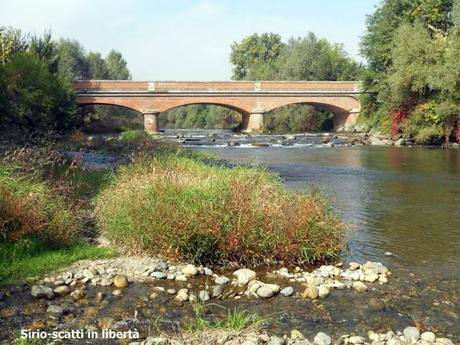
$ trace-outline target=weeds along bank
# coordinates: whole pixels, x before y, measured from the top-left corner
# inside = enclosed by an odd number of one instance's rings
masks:
[[[282,260],[286,263],[309,263],[334,258],[342,248],[343,226],[319,196],[305,193],[295,193],[286,191],[276,175],[259,168],[211,166],[198,159],[178,154],[161,154],[153,159],[143,159],[132,165],[121,168],[109,186],[97,196],[96,211],[98,224],[114,245],[129,253],[156,255],[160,254],[170,259],[187,260],[197,263],[218,263],[233,261],[246,264],[263,262],[267,260]]]

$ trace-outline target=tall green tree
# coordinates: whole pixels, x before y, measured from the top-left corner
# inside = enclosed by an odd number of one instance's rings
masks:
[[[105,60],[108,72],[108,79],[119,80],[126,80],[131,79],[130,73],[127,67],[127,63],[120,52],[113,50],[111,50],[107,56]]]
[[[89,52],[86,58],[88,66],[90,78],[99,80],[110,79],[110,77],[106,62],[102,57],[100,53],[96,52]]]
[[[58,55],[58,70],[60,74],[64,76],[69,80],[76,80],[89,79],[90,77],[89,67],[86,59],[86,55],[84,49],[78,41],[65,39],[60,39],[57,45]]]

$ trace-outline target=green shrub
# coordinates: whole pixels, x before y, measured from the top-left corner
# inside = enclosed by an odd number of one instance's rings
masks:
[[[152,139],[152,136],[143,130],[129,130],[122,132],[119,137],[120,140],[126,142],[132,142],[144,140]]]
[[[222,261],[236,261],[242,263],[260,263],[266,259],[283,260],[288,263],[303,263],[327,259],[336,255],[342,248],[343,225],[331,214],[324,201],[315,195],[289,192],[284,189],[278,177],[260,168],[250,168],[237,167],[232,169],[219,166],[210,166],[198,160],[178,155],[169,154],[139,161],[131,166],[122,168],[108,187],[102,191],[97,200],[96,212],[99,225],[115,245],[131,253],[144,253],[163,256],[173,259],[183,259],[202,263]]]
[[[34,234],[36,236],[52,243],[68,243],[72,242],[77,231],[77,224],[70,209],[63,199],[52,194],[45,183],[37,182],[29,178],[19,176],[14,170],[10,170],[5,165],[0,165],[0,241],[5,239],[16,240],[21,238],[26,235]]]

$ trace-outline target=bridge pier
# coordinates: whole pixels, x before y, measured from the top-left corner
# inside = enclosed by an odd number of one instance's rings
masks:
[[[243,119],[242,130],[248,132],[261,132],[263,129],[263,116],[264,116],[262,112],[255,112],[253,113],[243,114]]]
[[[144,129],[147,133],[151,134],[155,134],[159,132],[159,112],[146,112],[142,115],[144,115]]]

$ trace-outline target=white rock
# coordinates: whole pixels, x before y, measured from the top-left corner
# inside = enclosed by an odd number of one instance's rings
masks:
[[[212,276],[213,274],[212,270],[206,267],[204,269],[204,274],[207,276]]]
[[[286,297],[288,297],[292,295],[294,291],[295,290],[291,287],[290,286],[283,288],[280,292],[280,294]]]
[[[331,338],[326,334],[322,332],[319,332],[315,335],[314,340],[314,344],[319,345],[330,345],[331,343]]]
[[[405,339],[410,342],[417,342],[420,337],[420,332],[418,328],[414,327],[408,327],[403,330],[404,337]]]
[[[214,279],[216,284],[220,285],[224,285],[229,283],[230,281],[231,280],[227,277],[223,276],[219,276]]]
[[[329,288],[323,285],[320,285],[318,289],[318,295],[320,299],[322,299],[328,296],[330,292]]]
[[[176,275],[175,278],[176,281],[186,281],[188,280],[186,276],[184,275],[178,274],[180,275]]]
[[[422,341],[424,341],[435,342],[436,338],[435,334],[432,332],[430,332],[426,331],[428,332],[423,332],[420,337]]]
[[[205,302],[210,300],[210,296],[208,292],[209,291],[203,290],[199,292],[198,297],[200,301]]]
[[[167,274],[163,272],[159,271],[155,271],[150,274],[150,275],[155,278],[158,279],[165,279],[167,278]]]
[[[255,279],[256,277],[256,272],[253,271],[249,269],[243,268],[245,269],[240,269],[234,272],[233,275],[237,277],[237,281],[238,285],[243,286],[249,283],[250,281]]]
[[[454,344],[450,339],[446,338],[437,338],[436,340],[436,344],[439,345],[454,345]]]
[[[348,339],[350,343],[355,344],[364,344],[365,342],[365,338],[360,336],[352,336]]]
[[[188,293],[188,289],[184,288],[178,291],[176,297],[174,298],[176,298],[183,301],[187,301],[189,298]]]
[[[184,275],[189,276],[196,276],[198,273],[199,272],[197,267],[195,265],[191,264],[188,264],[181,270]],[[176,279],[177,281],[177,276]]]
[[[273,290],[268,286],[266,285],[264,285],[258,288],[256,293],[257,295],[258,296],[262,298],[269,298],[273,296],[274,294]]]
[[[353,282],[352,286],[353,290],[357,291],[358,292],[363,292],[367,291],[368,288],[367,287],[365,284],[359,281],[355,281],[357,282]]]
[[[33,285],[31,289],[31,295],[34,297],[39,298],[43,298],[52,299],[54,296],[53,290],[50,288],[46,286],[42,285]]]
[[[57,287],[53,290],[54,294],[58,296],[62,296],[66,295],[70,293],[70,288],[66,286],[62,285]]]

